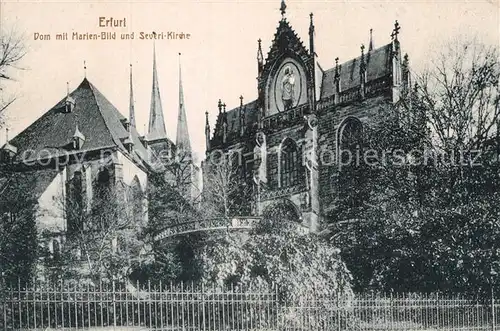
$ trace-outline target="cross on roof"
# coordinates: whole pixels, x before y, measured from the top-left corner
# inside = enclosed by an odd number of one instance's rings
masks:
[[[394,26],[394,28],[391,34],[391,39],[393,40],[397,40],[397,37],[399,33],[400,28],[401,29],[399,24],[397,20],[396,19]]]
[[[283,0],[281,2],[280,11],[283,18],[284,18],[284,17],[286,13],[286,6],[287,8],[285,1]]]

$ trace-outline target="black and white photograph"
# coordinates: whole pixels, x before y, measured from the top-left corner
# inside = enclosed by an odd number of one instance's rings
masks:
[[[373,0],[105,0],[0,0],[0,330],[32,331],[71,330],[112,331],[494,331],[500,328],[500,3],[495,0]]]

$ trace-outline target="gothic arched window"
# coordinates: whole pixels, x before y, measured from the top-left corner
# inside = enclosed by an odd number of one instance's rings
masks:
[[[299,150],[297,144],[291,139],[287,138],[282,144],[281,148],[280,163],[280,173],[281,187],[286,187],[293,186],[299,183],[299,178],[300,156]]]
[[[142,205],[143,199],[143,195],[140,182],[137,176],[135,176],[129,188],[129,204],[131,215],[131,219],[135,222],[140,222],[143,218],[143,210]]]
[[[109,199],[110,190],[111,176],[109,171],[107,168],[103,168],[98,172],[97,179],[97,198],[102,200],[106,200]],[[102,201],[97,201],[100,202]]]
[[[365,160],[363,156],[363,128],[361,122],[355,118],[348,118],[340,125],[338,133],[338,153],[339,177],[338,186],[339,197],[345,207],[349,210],[353,208],[361,206],[366,197],[365,187],[366,187],[366,170]]]
[[[338,142],[339,162],[341,162],[343,166],[349,163],[349,157],[351,162],[357,161],[355,159],[357,151],[361,149],[363,144],[363,130],[361,122],[355,118],[347,118],[340,127],[338,133]]]
[[[83,179],[82,172],[78,170],[74,172],[73,176],[67,183],[67,204],[66,208],[67,222],[67,231],[71,234],[75,233],[81,228],[82,224],[83,202],[84,204],[83,195]]]

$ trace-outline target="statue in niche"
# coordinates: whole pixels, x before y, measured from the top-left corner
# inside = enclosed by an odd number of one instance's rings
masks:
[[[285,110],[291,109],[293,107],[295,100],[295,92],[294,94],[295,86],[295,75],[290,65],[284,68],[284,75],[282,79],[281,85],[282,89],[282,100]]]

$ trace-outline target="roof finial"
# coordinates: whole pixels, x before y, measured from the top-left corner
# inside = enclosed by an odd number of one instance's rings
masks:
[[[222,111],[222,103],[221,99],[219,99],[218,104],[219,113],[223,112]]]
[[[364,55],[364,51],[365,47],[363,43],[360,48],[361,50],[361,54],[363,58]]]
[[[86,61],[84,59],[84,76],[86,79],[86,72],[87,68],[86,65]]]
[[[129,99],[129,117],[130,125],[135,127],[136,124],[135,117],[134,99],[133,94],[133,84],[132,69],[132,65],[130,62],[130,76],[129,81],[130,86]]]
[[[369,46],[368,50],[369,52],[373,50],[374,46],[373,41],[373,30],[374,29],[370,28],[370,35]]]
[[[314,43],[314,39],[315,29],[313,21],[313,14],[311,11],[310,15],[310,19],[309,34],[309,40],[310,46],[309,44],[311,56],[312,55],[315,55]]]
[[[9,141],[9,129],[7,126],[6,131],[6,143],[10,142]]]
[[[397,20],[396,19],[394,26],[394,28],[391,35],[391,40],[396,40],[397,42],[398,38],[399,30],[400,30],[400,26]]]
[[[282,0],[281,3],[280,10],[282,17],[283,21],[285,18],[286,10],[287,6],[286,5],[285,0]]]
[[[69,96],[69,82],[66,83],[67,87],[67,96]]]
[[[242,95],[240,95],[239,99],[240,97],[240,106],[243,106],[243,99],[244,99]]]
[[[257,57],[258,63],[262,63],[263,61],[263,56],[261,43],[262,41],[259,37],[258,42],[258,48]]]
[[[209,125],[209,119],[208,115],[209,115],[208,111],[205,112],[206,118],[206,125]]]

